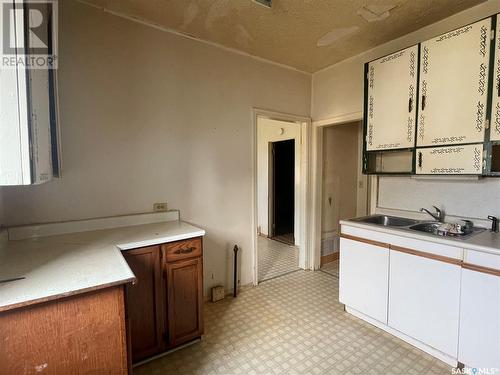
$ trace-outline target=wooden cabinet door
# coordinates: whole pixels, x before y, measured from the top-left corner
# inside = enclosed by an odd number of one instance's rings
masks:
[[[136,284],[132,285],[127,288],[127,309],[130,326],[130,333],[132,345],[132,360],[135,362],[158,353],[165,349],[164,333],[166,328],[165,319],[165,305],[164,288],[162,279],[160,255],[160,246],[153,246],[122,252],[137,280]]]
[[[483,142],[485,129],[491,32],[491,17],[423,42],[421,46],[418,124],[417,129],[417,146],[432,146]]]
[[[367,77],[367,105],[366,122],[367,126],[366,147],[367,151],[393,149],[414,147],[417,98],[417,74],[418,46],[414,46],[368,63]]]
[[[165,263],[167,298],[169,346],[174,347],[199,337],[203,334],[203,320],[202,316],[203,304],[202,257],[192,259],[179,261],[170,263]]]
[[[500,275],[494,275],[475,271],[467,269],[462,269],[461,288],[459,349],[458,361],[468,366],[478,368],[500,368]]]
[[[445,147],[427,148],[421,148],[417,149],[416,162],[416,174],[439,175],[478,175],[482,174],[483,164],[483,144],[475,145],[461,145]]]
[[[492,91],[492,102],[490,132],[490,140],[495,141],[500,141],[500,14],[497,15],[496,28],[495,47],[494,51],[495,55],[494,62],[494,68],[493,75],[494,77]]]
[[[453,357],[457,358],[458,344],[460,284],[461,267],[457,264],[451,264],[446,262],[391,250],[390,255],[389,298],[388,321],[389,326],[430,346]]]
[[[339,292],[339,299],[341,303],[381,322],[387,325],[387,319],[389,260],[389,252],[388,248],[383,247],[368,243],[345,238],[340,238],[340,269]]]

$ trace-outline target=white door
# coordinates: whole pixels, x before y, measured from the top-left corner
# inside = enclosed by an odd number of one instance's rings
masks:
[[[458,265],[392,250],[390,254],[390,272],[388,322],[389,326],[430,346],[444,353],[456,358],[458,347],[459,309],[460,287],[460,269]]]
[[[478,175],[482,174],[483,156],[483,144],[475,145],[461,145],[444,147],[426,148],[421,148],[417,149],[416,162],[416,174],[440,175],[455,174],[465,174]]]
[[[500,276],[496,276],[467,269],[462,269],[462,285],[460,309],[460,326],[459,353],[458,360],[466,366],[480,368],[495,368],[500,369]]]
[[[417,146],[433,146],[453,144],[483,142],[485,128],[490,48],[491,17],[421,43],[419,99]]]
[[[389,252],[388,248],[381,247],[366,243],[344,238],[340,238],[340,263],[339,298],[340,302],[370,317],[387,324],[387,305],[388,283]]]
[[[493,95],[492,96],[492,106],[490,134],[490,140],[496,141],[500,141],[500,31],[500,13],[497,17],[496,26],[495,48],[494,71]]]
[[[367,127],[366,142],[368,151],[393,149],[414,147],[416,112],[416,99],[418,46],[414,46],[369,63],[367,80],[368,88],[368,96]]]

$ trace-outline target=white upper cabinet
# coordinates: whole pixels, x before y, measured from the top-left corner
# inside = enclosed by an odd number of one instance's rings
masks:
[[[374,61],[368,64],[367,79],[367,122],[366,147],[367,151],[407,148],[414,147],[415,135],[415,123],[416,119],[418,46],[414,46]]]
[[[490,140],[495,141],[500,141],[500,33],[498,32],[500,29],[500,13],[497,17],[496,26],[495,48],[494,69],[493,73],[494,77],[492,97],[491,122]]]
[[[417,127],[417,146],[434,146],[454,144],[483,142],[486,122],[491,31],[492,18],[489,18],[447,33],[421,43],[418,122]]]
[[[478,144],[474,145],[460,145],[444,147],[427,148],[417,149],[416,162],[416,174],[439,175],[478,175],[482,174],[483,158],[483,144]]]

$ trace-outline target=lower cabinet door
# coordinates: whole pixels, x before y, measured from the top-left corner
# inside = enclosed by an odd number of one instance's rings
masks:
[[[387,324],[387,318],[389,259],[389,248],[345,238],[340,238],[340,264],[339,299],[341,303],[383,323]]]
[[[169,263],[165,263],[167,297],[169,347],[174,347],[199,337],[203,334],[203,319],[202,315],[203,301],[202,258],[198,257],[193,259]]]
[[[482,368],[493,368],[500,369],[500,276],[488,274],[466,269],[462,270],[460,317],[460,327],[459,350],[458,361],[469,367]]]
[[[389,299],[388,325],[393,328],[430,346],[444,353],[456,358],[458,353],[460,283],[461,267],[457,264],[453,264],[443,261],[391,250],[390,254]]]
[[[161,352],[165,349],[164,333],[166,328],[165,323],[164,288],[162,280],[160,256],[160,251],[159,246],[155,246],[125,251],[124,250],[123,254],[129,266],[136,277],[137,281],[135,285],[127,286],[126,303],[130,329],[130,335],[132,355],[132,361],[135,362]]]

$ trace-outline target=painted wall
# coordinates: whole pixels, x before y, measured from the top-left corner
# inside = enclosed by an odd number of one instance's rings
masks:
[[[296,244],[300,242],[298,227],[299,222],[300,204],[300,196],[299,192],[300,186],[300,156],[301,152],[300,145],[300,124],[288,122],[273,120],[265,118],[259,118],[257,124],[257,175],[258,225],[263,235],[269,235],[269,143],[279,141],[295,139],[295,168],[296,172],[295,177],[295,212],[294,229]]]
[[[402,37],[313,74],[312,85],[312,114],[313,120],[320,120],[354,113],[362,111],[363,101],[363,67],[364,63],[461,26],[500,12],[500,0],[491,0],[478,6],[474,7],[434,24]],[[415,210],[419,207],[442,203],[450,207],[449,212],[457,210],[461,215],[469,217],[482,216],[500,201],[500,180],[494,179],[485,179],[463,183],[459,183],[451,179],[436,180],[423,182],[406,177],[397,179],[381,178],[379,188],[379,205],[410,210]],[[478,197],[482,197],[483,203],[469,196],[472,192]],[[455,197],[450,199],[450,193]]]
[[[241,246],[241,284],[251,283],[253,271],[251,239],[254,232],[251,226],[253,203],[252,183],[253,155],[252,145],[253,123],[252,106],[308,117],[310,110],[310,76],[124,19],[74,1],[60,1],[59,67],[63,175],[61,179],[38,186],[7,188],[3,191],[7,224],[12,225],[39,222],[59,221],[151,211],[154,202],[168,202],[169,207],[180,209],[182,218],[206,229],[204,268],[206,289],[219,283],[231,286],[233,245]]]

